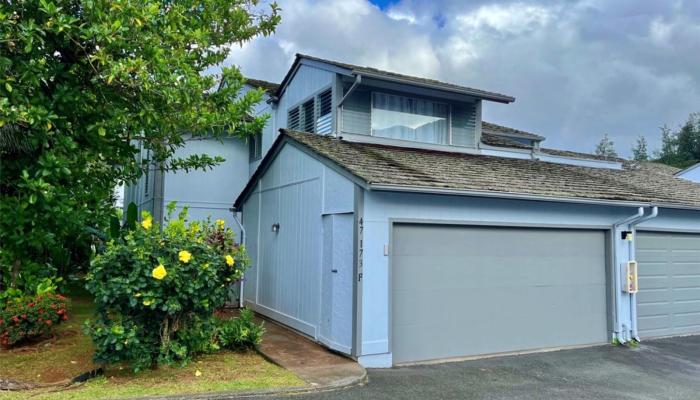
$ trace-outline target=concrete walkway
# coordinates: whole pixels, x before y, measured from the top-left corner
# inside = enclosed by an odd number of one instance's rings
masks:
[[[334,353],[295,332],[272,321],[264,319],[266,331],[259,349],[260,353],[269,360],[291,371],[311,385],[311,389],[330,389],[348,387],[366,382],[366,370],[357,363],[347,358]]]

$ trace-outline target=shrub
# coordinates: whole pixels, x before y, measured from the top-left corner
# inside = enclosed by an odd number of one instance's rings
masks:
[[[68,319],[67,307],[68,303],[67,298],[56,294],[49,293],[10,302],[0,312],[0,346],[13,346],[48,334],[54,326]]]
[[[96,349],[94,358],[97,363],[129,362],[136,371],[148,367],[188,360],[193,354],[217,349],[212,313],[226,301],[229,286],[240,279],[248,262],[244,249],[235,245],[232,230],[225,227],[223,220],[187,223],[187,209],[183,210],[175,220],[170,219],[175,204],[169,204],[168,224],[161,230],[154,224],[150,215],[143,213],[141,224],[108,242],[103,253],[95,257],[87,277],[87,289],[94,295],[96,306],[96,318],[86,324],[88,333],[92,336]]]
[[[242,309],[238,318],[225,320],[219,320],[217,331],[217,340],[220,347],[235,350],[243,350],[257,347],[261,343],[263,334],[265,333],[264,323],[258,325],[253,322],[253,312],[248,309]]]

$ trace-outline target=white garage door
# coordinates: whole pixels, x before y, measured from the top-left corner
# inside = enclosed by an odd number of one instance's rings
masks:
[[[642,338],[692,334],[700,334],[700,234],[690,234],[651,232],[639,232],[637,242],[637,259],[639,267],[638,321],[639,333]]]
[[[605,233],[601,231],[452,226],[419,224],[400,224],[394,226],[392,252],[392,304],[391,345],[394,364],[455,357],[602,343],[608,340],[606,296],[606,256]]]

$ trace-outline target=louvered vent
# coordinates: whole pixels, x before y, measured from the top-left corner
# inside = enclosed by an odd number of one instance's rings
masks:
[[[291,108],[288,112],[288,118],[287,125],[290,130],[300,130],[301,126],[299,107]]]
[[[314,109],[315,103],[314,99],[310,99],[302,105],[302,111],[303,119],[302,123],[304,132],[315,133],[315,122],[314,117],[315,107]]]
[[[328,133],[332,132],[332,116],[331,112],[332,108],[332,93],[330,89],[321,93],[318,97],[317,105],[318,109],[317,115],[318,115],[316,122],[316,132],[322,134]]]

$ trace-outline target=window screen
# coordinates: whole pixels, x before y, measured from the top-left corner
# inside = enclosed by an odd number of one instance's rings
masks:
[[[330,89],[323,92],[318,96],[317,106],[318,108],[316,122],[316,133],[330,133],[332,130],[332,93]]]
[[[303,131],[311,133],[315,132],[315,121],[314,117],[315,107],[315,102],[313,98],[306,102],[302,105],[303,125]]]
[[[288,118],[287,125],[290,130],[299,130],[301,127],[300,115],[298,107],[294,107],[288,111]]]

